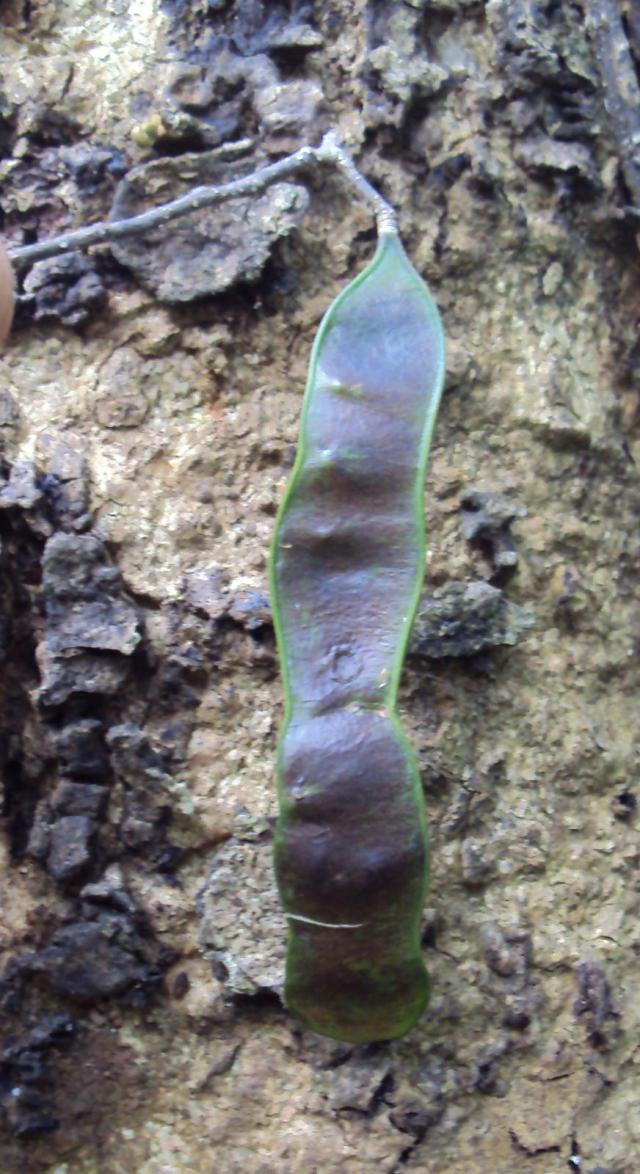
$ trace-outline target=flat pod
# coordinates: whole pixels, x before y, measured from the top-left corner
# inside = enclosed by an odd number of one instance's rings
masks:
[[[3,343],[9,332],[13,318],[15,299],[15,278],[13,269],[4,245],[0,241],[0,345]]]
[[[423,486],[431,434],[440,396],[444,366],[444,339],[436,307],[394,233],[383,234],[373,261],[334,302],[321,325],[313,351],[304,404],[297,460],[276,525],[271,568],[273,605],[285,692],[285,717],[278,750],[279,817],[275,848],[276,877],[290,928],[285,995],[288,1006],[316,1031],[350,1041],[382,1040],[403,1034],[423,1011],[428,998],[428,978],[421,959],[419,929],[427,876],[427,837],[421,786],[415,759],[399,725],[395,707],[400,672],[422,582],[424,566]]]

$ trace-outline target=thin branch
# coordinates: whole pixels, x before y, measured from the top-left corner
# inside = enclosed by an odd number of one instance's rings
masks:
[[[371,206],[375,214],[379,233],[397,232],[396,216],[391,207],[357,169],[351,157],[334,132],[329,132],[318,147],[304,146],[294,153],[245,176],[222,185],[199,186],[189,191],[186,195],[133,217],[117,221],[96,223],[35,244],[11,249],[8,254],[14,265],[21,266],[68,252],[128,236],[141,234],[198,209],[211,206],[230,199],[258,194],[274,183],[309,165],[331,164],[338,167],[357,191]]]
[[[351,184],[372,207],[376,216],[377,230],[380,235],[387,233],[397,234],[398,229],[395,211],[369,182],[356,167],[352,158],[346,150],[335,132],[329,132],[324,138],[320,149],[323,153],[325,159],[335,163]]]

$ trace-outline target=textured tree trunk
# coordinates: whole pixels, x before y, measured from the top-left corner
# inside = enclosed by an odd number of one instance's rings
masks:
[[[403,1041],[357,1048],[305,1032],[281,1004],[285,932],[272,875],[275,740],[282,702],[265,571],[276,509],[291,467],[310,347],[324,309],[374,252],[371,214],[333,170],[311,170],[254,198],[193,214],[152,233],[23,270],[15,328],[0,358],[0,761],[3,791],[0,879],[2,1171],[269,1174],[391,1172],[637,1171],[640,1148],[638,1029],[640,1024],[637,770],[640,399],[638,181],[640,23],[634,3],[532,0],[329,0],[328,4],[245,0],[0,2],[0,208],[5,239],[14,247],[245,173],[337,128],[365,173],[397,209],[405,249],[438,300],[448,339],[448,376],[427,478],[428,582],[403,678],[402,719],[419,756],[431,835],[432,866],[422,942],[434,992],[427,1014]]]

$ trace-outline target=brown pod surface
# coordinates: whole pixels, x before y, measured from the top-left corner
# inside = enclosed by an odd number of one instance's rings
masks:
[[[5,246],[0,240],[0,345],[4,342],[11,328],[15,305],[15,276],[14,271]]]
[[[420,950],[420,918],[427,878],[427,836],[420,779],[415,757],[401,729],[396,710],[398,682],[424,571],[423,487],[431,433],[441,391],[444,360],[442,328],[435,305],[394,234],[383,235],[373,261],[336,300],[323,321],[314,348],[304,405],[298,456],[276,526],[271,569],[272,601],[284,682],[286,710],[278,751],[279,818],[275,838],[275,872],[290,930],[285,995],[289,1008],[317,1032],[355,1042],[389,1039],[407,1032],[425,1007],[430,989]]]

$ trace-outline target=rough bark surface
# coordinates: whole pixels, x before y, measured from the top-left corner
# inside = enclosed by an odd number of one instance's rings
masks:
[[[403,682],[403,721],[420,756],[434,860],[423,941],[434,993],[429,1012],[404,1041],[358,1049],[303,1032],[281,1004],[285,927],[273,887],[274,747],[282,702],[265,581],[275,510],[291,466],[310,346],[324,308],[373,253],[372,220],[335,173],[310,174],[263,200],[255,218],[247,201],[199,225],[195,216],[140,244],[43,262],[24,277],[14,331],[0,361],[0,759],[2,769],[0,1167],[8,1171],[281,1174],[381,1171],[633,1174],[639,1162],[640,909],[637,780],[640,349],[636,330],[640,269],[634,202],[639,25],[634,5],[511,0],[338,0],[303,3],[252,0],[4,1],[0,4],[0,207],[5,238],[16,245],[106,216],[116,206],[182,191],[181,156],[193,174],[237,175],[338,127],[366,173],[398,210],[404,246],[437,297],[449,339],[449,382],[436,430],[427,489],[428,587]],[[210,236],[211,285],[200,254]]]

